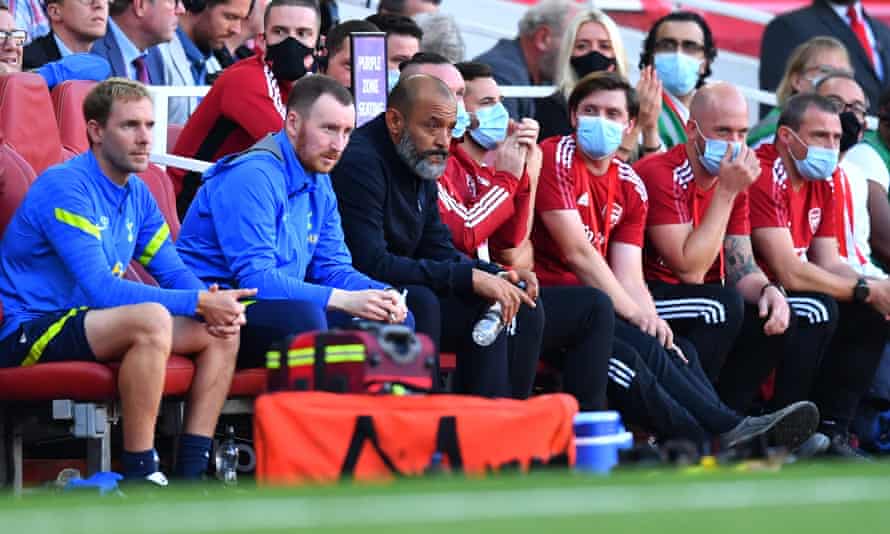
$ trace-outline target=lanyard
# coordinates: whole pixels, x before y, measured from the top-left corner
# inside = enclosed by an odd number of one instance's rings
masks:
[[[693,223],[693,227],[697,227],[700,223],[701,215],[699,212],[698,192],[699,192],[697,185],[695,185],[693,180],[693,191],[692,193],[693,197],[692,201]],[[719,251],[719,258],[720,276],[721,284],[725,284],[725,254],[723,245],[721,244]]]
[[[605,176],[607,183],[607,191],[605,207],[603,218],[603,241],[601,247],[597,247],[601,255],[605,258],[608,247],[609,236],[611,231],[613,206],[618,170],[616,164],[610,164]],[[590,203],[590,207],[593,214],[591,218],[591,229],[594,236],[594,246],[596,247],[595,239],[599,229],[599,215],[603,210],[598,210],[594,197],[594,186],[593,182],[595,178],[591,176],[581,156],[576,152],[573,167],[577,172],[576,177],[586,184],[591,194]]]
[[[841,256],[846,259],[848,255],[846,223],[849,220],[850,235],[856,255],[861,266],[867,263],[859,248],[855,241],[855,235],[854,216],[852,202],[852,194],[850,190],[847,176],[842,169],[838,168],[832,177],[835,191],[836,191],[834,202],[835,214],[836,233],[839,243],[839,251]],[[846,220],[844,216],[845,211],[847,215]]]

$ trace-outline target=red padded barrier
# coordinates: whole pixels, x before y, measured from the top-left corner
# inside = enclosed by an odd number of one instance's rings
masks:
[[[55,116],[59,131],[62,147],[74,154],[80,154],[86,152],[89,148],[85,122],[82,108],[84,99],[89,92],[97,83],[93,81],[77,80],[70,80],[56,86],[51,93]]]
[[[33,401],[43,401],[57,399],[69,399],[81,401],[96,401],[113,399],[116,393],[115,377],[110,367],[102,364],[89,362],[60,362],[56,363],[47,363],[24,367],[0,369],[0,397],[4,400]]]
[[[229,396],[237,397],[242,396],[255,397],[265,392],[267,384],[267,374],[265,368],[255,368],[251,369],[243,369],[235,372],[229,394]]]
[[[187,393],[190,387],[194,374],[195,369],[191,360],[185,357],[174,354],[168,359],[163,394],[166,396],[180,396]],[[120,365],[119,361],[107,364],[113,375],[116,383]]]
[[[44,79],[39,75],[31,73],[17,73],[0,76],[0,133],[7,144],[25,160],[38,176],[50,166],[63,162],[63,154],[59,132],[55,119],[52,102]]]

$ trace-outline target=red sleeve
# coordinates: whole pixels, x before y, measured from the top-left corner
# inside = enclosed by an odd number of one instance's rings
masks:
[[[692,219],[684,197],[674,181],[673,170],[666,158],[672,153],[668,152],[660,155],[653,155],[640,161],[634,168],[644,183],[649,196],[649,209],[646,223],[650,226],[691,223]]]
[[[530,207],[531,193],[529,185],[530,181],[528,175],[524,174],[521,180],[519,189],[513,197],[514,214],[508,220],[497,229],[490,239],[490,246],[497,250],[516,247],[520,245],[525,238],[527,233],[529,217],[532,216]]]
[[[625,203],[623,207],[624,211],[618,224],[612,231],[610,242],[621,242],[637,246],[642,248],[644,240],[644,232],[647,220],[648,204],[647,192],[641,178],[628,166],[623,166],[619,170],[619,179],[623,189]]]
[[[260,139],[270,133],[280,131],[284,124],[283,118],[276,108],[262,69],[258,69],[242,73],[236,78],[230,78],[230,83],[225,86],[225,91],[221,96],[220,102],[221,114],[234,122],[242,128],[254,139]],[[287,95],[281,94],[282,102],[287,103]]]
[[[477,247],[487,239],[514,214],[514,206],[513,197],[520,184],[519,180],[511,174],[504,172],[485,173],[484,177],[488,182],[488,186],[477,180],[479,191],[478,200],[471,204],[466,204],[458,193],[457,181],[464,179],[467,170],[461,166],[456,157],[450,157],[446,169],[438,184],[438,200],[441,218],[450,230],[456,248],[474,257]]]
[[[843,232],[836,232],[835,208],[832,183],[826,181],[815,184],[820,188],[821,196],[820,194],[822,216],[820,224],[814,237],[832,237],[837,239],[839,235],[843,235]]]
[[[751,229],[764,228],[773,228],[777,227],[788,228],[788,215],[784,200],[774,185],[773,160],[761,159],[761,175],[749,190],[749,197],[750,225]]]
[[[749,197],[748,192],[743,192],[736,197],[727,227],[726,235],[750,235],[751,226],[749,218]]]
[[[536,211],[540,212],[558,210],[577,210],[576,199],[574,188],[573,174],[571,170],[571,163],[573,155],[573,150],[567,153],[563,148],[564,144],[571,144],[573,138],[567,137],[546,139],[541,145],[542,153],[542,167],[540,173],[536,201]]]

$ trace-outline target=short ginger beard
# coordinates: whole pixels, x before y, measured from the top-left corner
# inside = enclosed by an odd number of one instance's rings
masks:
[[[332,158],[336,163],[339,159],[341,153],[329,153],[321,152],[317,154],[304,154],[304,148],[308,145],[307,140],[308,135],[306,131],[305,126],[301,126],[297,133],[295,145],[295,151],[297,158],[305,171],[315,173],[327,174],[331,171],[334,165],[328,166],[321,161],[322,156],[328,157]]]
[[[433,150],[420,153],[417,149],[416,145],[411,137],[409,132],[405,129],[399,142],[395,145],[396,151],[400,157],[407,165],[413,169],[416,174],[425,180],[436,180],[445,172],[447,153],[441,154],[440,151]],[[432,163],[426,158],[435,154],[443,155],[443,162],[439,164]]]

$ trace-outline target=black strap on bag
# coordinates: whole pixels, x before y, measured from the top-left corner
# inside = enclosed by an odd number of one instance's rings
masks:
[[[352,479],[365,442],[370,441],[375,450],[389,470],[397,476],[401,476],[400,472],[386,453],[382,450],[374,425],[372,416],[366,415],[362,415],[356,417],[356,423],[346,456],[340,472],[341,478]]]
[[[440,418],[436,438],[436,451],[448,457],[451,471],[455,473],[463,471],[463,464],[457,435],[456,416],[444,416]]]

